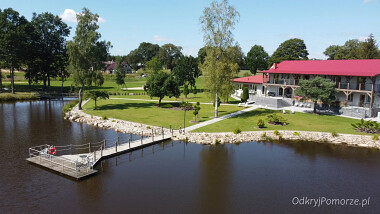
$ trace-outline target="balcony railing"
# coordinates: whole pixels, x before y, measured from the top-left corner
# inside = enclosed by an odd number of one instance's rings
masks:
[[[351,83],[347,83],[337,82],[336,84],[336,88],[339,89],[359,90],[362,91],[371,91],[372,89],[372,84],[368,83],[359,83],[355,84]],[[298,86],[299,80],[297,79],[277,79],[269,78],[271,79],[267,79],[267,84],[286,85],[294,86]],[[377,84],[375,90],[379,91],[380,94],[380,84]]]

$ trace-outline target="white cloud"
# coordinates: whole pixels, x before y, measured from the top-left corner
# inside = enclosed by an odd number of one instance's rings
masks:
[[[364,3],[368,3],[374,1],[372,0],[363,0]]]
[[[58,16],[64,21],[68,22],[77,23],[77,20],[76,15],[80,13],[75,12],[73,9],[65,9],[63,13]],[[100,17],[98,19],[99,24],[100,23],[106,23],[106,20],[104,18]]]
[[[59,15],[59,16],[63,21],[72,22],[76,23],[77,22],[76,15],[77,14],[74,10],[70,9],[65,9],[63,13]]]
[[[154,35],[152,39],[153,41],[160,42],[165,42],[172,41],[172,39],[167,38],[159,36],[160,35]]]

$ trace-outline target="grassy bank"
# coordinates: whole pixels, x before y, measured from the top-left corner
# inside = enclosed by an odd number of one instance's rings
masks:
[[[157,102],[118,100],[109,100],[102,100],[97,102],[98,110],[92,110],[94,107],[94,101],[89,102],[83,107],[87,110],[83,111],[88,114],[93,115],[110,118],[114,118],[157,126],[162,126],[168,128],[171,124],[173,128],[183,127],[184,119],[184,111],[171,109],[160,108],[156,107]],[[210,119],[214,114],[214,109],[212,105],[201,105],[201,108],[198,120],[202,122]],[[220,108],[220,116],[222,116],[242,109],[236,106],[228,106],[222,105]],[[193,111],[186,111],[186,127],[193,125],[195,124],[189,121],[194,121]],[[165,106],[165,103],[161,104]]]
[[[17,101],[30,100],[34,100],[38,99],[38,98],[37,94],[33,93],[18,93],[14,94],[10,93],[0,93],[0,102],[11,101]]]
[[[359,121],[359,120],[341,117],[337,116],[323,115],[318,115],[306,113],[301,113],[297,112],[294,114],[282,114],[281,111],[277,111],[265,109],[256,109],[256,110],[236,116],[236,117],[231,118],[194,130],[194,132],[233,132],[234,129],[239,128],[243,131],[254,131],[277,130],[294,130],[305,131],[332,132],[351,134],[363,134],[354,130],[351,124]],[[272,125],[267,123],[266,116],[273,113],[277,113],[288,121],[289,124],[284,126],[278,125]],[[266,128],[262,129],[257,129],[257,122],[259,118],[264,119]]]

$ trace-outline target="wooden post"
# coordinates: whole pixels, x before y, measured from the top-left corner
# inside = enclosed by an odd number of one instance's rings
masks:
[[[141,133],[141,146],[143,143],[143,130]]]
[[[117,152],[117,149],[119,141],[119,137],[117,137],[117,139],[115,147],[115,151]]]
[[[130,138],[132,142],[132,133],[130,133]]]
[[[161,139],[164,139],[164,131],[162,126],[162,136],[163,138]]]
[[[131,147],[130,144],[131,144],[131,140],[130,139],[128,140],[129,144],[129,149]]]
[[[103,145],[101,145],[101,158],[103,155]]]
[[[171,129],[171,134],[173,137],[173,129]]]
[[[91,142],[89,142],[89,153],[91,153]]]
[[[96,151],[94,151],[94,162],[96,162]]]
[[[106,139],[104,139],[104,149],[106,149]]]
[[[171,133],[172,127],[171,129],[171,124],[169,130]]]
[[[152,143],[154,140],[154,132],[152,128]]]

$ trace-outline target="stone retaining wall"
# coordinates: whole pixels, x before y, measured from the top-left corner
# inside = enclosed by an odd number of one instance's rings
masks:
[[[273,130],[271,131],[259,131],[243,132],[239,134],[227,133],[188,133],[176,136],[175,140],[182,140],[202,144],[230,143],[234,143],[254,141],[264,141],[279,140],[279,138],[286,140],[291,140],[310,141],[326,143],[341,144],[345,144],[351,146],[367,147],[376,148],[380,149],[380,141],[376,141],[372,140],[372,136],[364,135],[339,134],[334,138],[331,133],[319,132],[295,131],[279,131],[281,137],[275,135]],[[299,136],[294,135],[294,132],[298,132]]]

